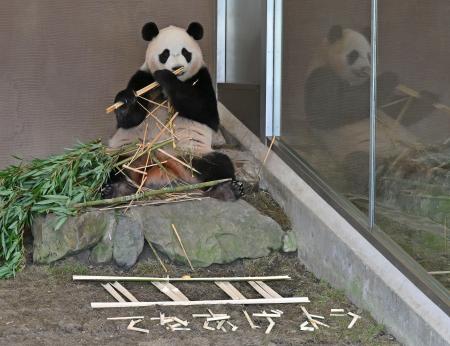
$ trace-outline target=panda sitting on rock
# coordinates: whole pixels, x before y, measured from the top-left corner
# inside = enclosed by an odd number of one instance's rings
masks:
[[[132,167],[146,170],[144,187],[158,189],[169,185],[183,183],[191,184],[208,181],[230,178],[231,181],[223,183],[205,191],[205,195],[223,200],[237,200],[242,194],[242,183],[236,181],[234,167],[229,157],[212,149],[212,134],[219,129],[219,119],[216,96],[209,72],[203,60],[202,52],[197,42],[203,35],[203,27],[198,23],[191,23],[187,30],[173,26],[159,30],[155,23],[151,22],[144,25],[142,32],[143,39],[149,42],[144,63],[141,67],[131,78],[126,89],[119,92],[114,100],[125,104],[116,110],[117,125],[118,129],[109,142],[110,147],[115,148],[138,141],[152,142],[156,138],[158,142],[173,138],[175,143],[164,148],[164,152],[160,151],[156,154],[157,165],[146,166],[147,154],[132,163]],[[103,197],[108,198],[136,193],[136,187],[129,184],[125,178],[107,185],[103,190]],[[178,114],[171,127],[173,132],[165,131],[161,133],[162,125],[167,124],[169,119],[169,108],[156,105],[167,99]],[[137,98],[135,92],[155,81],[162,86]],[[142,175],[132,170],[126,170],[127,176],[137,184],[141,184]],[[188,156],[193,169],[187,168],[172,157],[182,158]],[[176,76],[173,72],[183,67],[182,73]],[[149,112],[153,112],[153,116],[148,116]]]

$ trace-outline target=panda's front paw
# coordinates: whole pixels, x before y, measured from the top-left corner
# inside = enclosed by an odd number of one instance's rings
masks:
[[[155,79],[160,85],[164,87],[165,86],[171,81],[172,81],[177,78],[174,73],[166,69],[162,69],[162,70],[155,71],[153,75]]]
[[[133,90],[129,89],[125,89],[125,90],[120,91],[117,95],[114,102],[122,102],[123,104],[122,106],[115,110],[116,117],[118,122],[119,126],[124,123],[127,116],[131,107],[136,104],[137,100],[136,96]]]
[[[107,184],[103,186],[101,190],[101,195],[102,199],[109,199],[114,197],[115,193],[115,189],[113,184]]]

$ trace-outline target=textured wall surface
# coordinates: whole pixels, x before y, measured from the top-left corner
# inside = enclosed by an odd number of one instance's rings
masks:
[[[129,78],[143,62],[146,42],[142,40],[140,32],[142,25],[148,21],[155,21],[161,28],[170,24],[185,27],[194,20],[202,23],[205,29],[205,35],[200,44],[204,51],[205,59],[213,75],[215,68],[214,64],[215,36],[215,1],[209,0],[94,0],[15,0],[0,8],[0,168],[14,162],[10,155],[17,155],[25,158],[44,157],[52,153],[60,153],[63,148],[72,146],[77,140],[85,141],[108,137],[114,129],[114,115],[106,115],[104,110],[111,102],[118,91],[126,86]]]

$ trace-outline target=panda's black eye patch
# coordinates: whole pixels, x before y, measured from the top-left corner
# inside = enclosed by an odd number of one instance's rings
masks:
[[[352,50],[347,56],[347,60],[349,65],[353,65],[359,57],[359,52],[355,50]]]
[[[159,55],[159,59],[162,64],[165,64],[167,61],[170,55],[170,51],[167,49],[166,49]]]
[[[190,53],[187,49],[183,48],[182,51],[182,53],[188,63],[190,63],[192,58],[192,53]]]

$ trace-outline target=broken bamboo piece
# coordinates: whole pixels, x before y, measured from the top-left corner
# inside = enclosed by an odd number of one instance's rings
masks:
[[[153,282],[151,281],[160,282],[198,282],[233,281],[263,281],[286,280],[291,280],[291,277],[287,275],[273,276],[244,277],[197,277],[181,277],[176,278],[164,277],[137,277],[103,276],[75,275],[73,275],[73,281],[123,281],[146,282]]]
[[[399,91],[405,94],[415,98],[421,98],[421,97],[420,93],[413,89],[402,84],[400,84],[395,88]],[[432,104],[436,109],[441,110],[450,113],[450,107],[446,105],[439,103],[434,103]]]
[[[171,224],[171,226],[173,230],[180,245],[186,259],[189,264],[190,267],[192,271],[196,271],[195,270],[188,256],[184,246],[177,230],[174,224]]]
[[[136,96],[140,96],[160,86],[158,82],[154,82],[150,84],[141,89],[140,89],[135,92]],[[108,114],[121,107],[124,103],[120,101],[118,101],[112,105],[107,108],[106,109],[106,113]],[[173,72],[176,76],[182,73],[184,69],[182,66],[181,68],[180,68]]]

